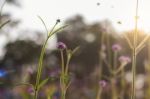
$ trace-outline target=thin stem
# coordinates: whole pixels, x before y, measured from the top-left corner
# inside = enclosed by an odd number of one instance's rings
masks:
[[[68,75],[69,66],[70,58],[67,59],[67,60],[65,72],[65,75]]]
[[[136,59],[137,51],[136,53],[137,41],[137,31],[138,27],[137,29],[138,23],[138,5],[139,1],[137,0],[136,5],[136,10],[135,23],[135,30],[133,36],[134,40],[133,38],[133,44],[132,57],[132,81],[133,79],[132,84],[132,88],[131,92],[132,90],[131,99],[135,99],[136,95],[135,97],[135,85],[136,71]]]
[[[111,81],[110,79],[111,83],[112,95],[112,99],[117,99],[118,95],[117,92],[116,81],[115,83],[116,77],[117,77],[115,73],[113,73],[112,76]]]
[[[98,88],[98,90],[97,94],[96,99],[101,99],[102,88]]]
[[[65,77],[65,68],[64,61],[63,50],[60,50],[61,54],[61,64],[62,68],[61,66],[62,69],[60,81],[61,89],[61,99],[65,99],[66,90]]]
[[[62,70],[62,74],[64,74],[64,69],[65,71],[64,67],[65,69],[64,65],[64,61],[63,50],[59,51],[61,52],[61,62]]]
[[[100,71],[98,75],[98,80],[102,78],[101,77],[103,68],[102,64],[103,66],[103,61],[102,54],[101,56],[103,49],[102,51],[102,46],[105,46],[103,45],[104,41],[104,37],[105,37],[104,33],[102,33],[101,36],[100,48],[100,52],[98,53],[100,53],[99,62],[100,66],[99,64],[100,68]]]
[[[38,92],[35,88],[34,98],[32,99],[38,99]]]
[[[39,91],[38,87],[40,82],[42,70],[43,70],[43,60],[45,52],[46,46],[47,43],[49,38],[47,38],[46,41],[45,41],[43,46],[42,49],[40,56],[38,67],[37,75],[35,88],[34,99],[37,99],[38,95],[38,89]]]
[[[121,71],[121,88],[124,89],[125,89],[125,72],[123,68]],[[121,93],[121,99],[124,99],[125,90],[122,90]]]
[[[117,66],[117,51],[115,51],[114,54],[114,56],[113,60],[114,58],[113,63],[114,61],[113,68],[114,72],[115,71]]]
[[[135,85],[136,71],[136,50],[135,47],[132,53],[132,81],[133,79],[132,84],[132,92],[131,99],[135,99]]]

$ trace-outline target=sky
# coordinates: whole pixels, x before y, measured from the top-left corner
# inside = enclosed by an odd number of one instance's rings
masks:
[[[12,8],[8,6],[7,7],[6,11],[10,11],[12,14],[14,18],[22,19],[22,23],[21,28],[27,29],[25,28],[40,30],[42,29],[42,25],[37,17],[37,15],[41,16],[49,27],[50,27],[54,24],[56,19],[58,19],[58,18],[62,20],[62,22],[71,17],[75,15],[79,14],[83,15],[86,21],[90,23],[96,21],[100,21],[104,19],[109,19],[112,23],[117,31],[121,32],[123,31],[130,30],[134,28],[135,8],[136,0],[21,0],[21,8]],[[150,13],[148,12],[150,8],[150,0],[139,0],[139,23],[138,27],[143,30],[147,32],[150,32]],[[118,22],[120,22],[123,24],[118,24]],[[98,3],[101,5],[97,6],[97,4]]]
[[[21,3],[21,7],[17,7],[6,4],[3,10],[3,12],[10,12],[13,18],[21,20],[20,26],[16,28],[19,30],[30,30],[28,29],[35,31],[44,31],[44,28],[37,16],[41,16],[45,22],[47,26],[47,27],[51,28],[54,24],[56,20],[56,19],[60,18],[63,23],[67,18],[71,18],[72,16],[80,14],[84,17],[86,22],[89,23],[100,21],[107,19],[111,21],[113,25],[116,30],[117,31],[121,33],[124,31],[126,31],[134,29],[135,17],[136,0],[17,0]],[[150,8],[150,0],[139,0],[139,19],[138,28],[148,33],[150,32],[150,13],[148,12]],[[4,49],[3,51],[4,46],[8,41],[6,37],[1,35],[0,40],[0,53],[3,53]],[[9,31],[12,32],[10,37],[14,38],[17,37],[16,32]],[[123,24],[118,24],[118,22],[120,22]],[[96,5],[99,4],[99,6]]]

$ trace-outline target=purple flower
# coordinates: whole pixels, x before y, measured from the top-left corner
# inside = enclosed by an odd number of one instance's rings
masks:
[[[57,48],[62,50],[65,49],[66,49],[66,44],[65,44],[62,42],[58,42],[57,44]]]
[[[120,62],[123,63],[130,63],[131,61],[130,57],[126,56],[120,56],[119,59]]]
[[[27,73],[31,74],[35,73],[34,72],[33,68],[29,67],[27,69]]]
[[[104,80],[100,80],[99,83],[100,87],[105,88],[107,86],[107,82]]]
[[[34,93],[34,89],[31,87],[30,86],[27,90],[28,93],[33,94]]]
[[[122,49],[120,45],[119,44],[115,44],[112,46],[112,50],[115,51],[120,51]]]

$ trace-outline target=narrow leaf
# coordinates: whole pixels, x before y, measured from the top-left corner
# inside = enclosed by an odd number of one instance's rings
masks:
[[[131,42],[128,37],[124,34],[123,35],[127,42],[130,48],[133,49],[133,46]]]
[[[39,90],[41,87],[42,87],[48,82],[49,78],[47,78],[41,82],[38,87]]]
[[[144,43],[149,39],[149,36],[146,36],[137,47],[137,49],[140,49],[141,46],[145,44]]]
[[[0,25],[0,29],[10,22],[10,20],[9,20],[5,22]]]
[[[76,53],[80,48],[80,46],[76,47],[72,52],[72,54]]]
[[[48,32],[49,34],[48,29],[43,19],[39,16],[37,17],[40,19],[44,26],[47,33],[47,37],[48,36]]]
[[[54,32],[50,33],[49,37],[50,37],[54,34],[62,30],[68,26],[69,25],[64,25],[66,26],[63,26],[55,30]]]
[[[32,86],[33,88],[33,85],[29,83],[21,83],[14,85],[14,87],[21,86]]]

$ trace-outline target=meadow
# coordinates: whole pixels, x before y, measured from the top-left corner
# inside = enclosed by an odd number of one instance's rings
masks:
[[[138,29],[138,20],[139,1],[137,0],[135,6],[136,4],[135,13],[135,28],[130,31],[125,31],[121,34],[117,32],[109,20],[104,20],[90,24],[85,22],[82,16],[78,15],[66,20],[63,25],[59,26],[62,22],[61,19],[57,19],[50,30],[42,17],[38,16],[37,17],[41,23],[41,27],[45,29],[45,33],[39,34],[38,33],[32,37],[26,38],[24,33],[24,35],[16,40],[12,42],[8,42],[5,47],[5,53],[3,57],[0,61],[0,99],[150,99],[150,43],[149,34],[144,32],[143,30]],[[0,32],[2,33],[11,27],[15,26],[11,20],[7,16],[3,15],[2,10],[5,5],[5,3],[1,6],[0,15]],[[53,36],[57,36],[57,41],[54,49],[49,49],[48,46],[52,44],[48,42]],[[120,21],[116,23],[122,25]],[[101,4],[97,3],[97,7]]]

